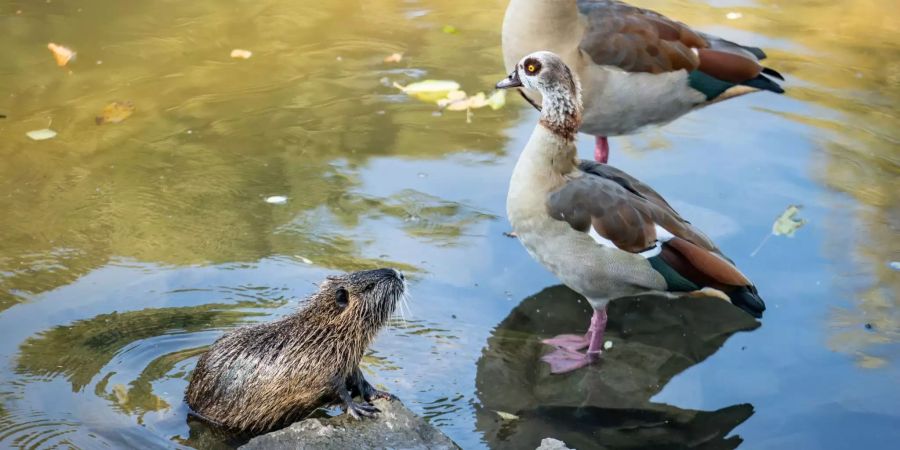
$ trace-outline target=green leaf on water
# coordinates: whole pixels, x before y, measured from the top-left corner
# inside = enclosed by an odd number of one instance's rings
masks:
[[[779,216],[773,224],[772,233],[777,236],[784,235],[784,236],[793,237],[796,231],[804,225],[806,224],[806,220],[796,218],[802,206],[800,205],[789,205],[785,211]]]
[[[459,32],[457,28],[455,26],[447,24],[442,27],[442,31],[447,34],[456,34]]]

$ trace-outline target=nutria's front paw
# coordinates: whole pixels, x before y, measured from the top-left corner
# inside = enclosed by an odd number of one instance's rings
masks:
[[[364,399],[368,402],[370,402],[375,399],[384,399],[390,401],[399,401],[398,397],[388,392],[374,389],[368,394],[368,398]]]
[[[350,414],[353,418],[358,419],[362,419],[363,417],[367,417],[371,418],[376,416],[376,414],[382,412],[373,405],[367,402],[366,403],[352,402],[352,401],[346,404],[346,412]]]

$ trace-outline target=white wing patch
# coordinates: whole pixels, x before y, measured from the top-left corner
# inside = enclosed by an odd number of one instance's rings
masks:
[[[597,233],[593,226],[589,226],[589,236],[596,242],[600,245],[606,247],[618,248],[613,242],[603,237]]]
[[[655,225],[657,240],[654,246],[637,254],[647,259],[658,255],[661,251],[662,244],[668,241],[675,236],[659,225]],[[596,230],[591,225],[588,232],[589,236],[598,244],[605,247],[615,248],[619,248],[611,241],[598,234]]]

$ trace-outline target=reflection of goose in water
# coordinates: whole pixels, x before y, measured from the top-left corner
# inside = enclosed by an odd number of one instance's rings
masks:
[[[686,302],[653,295],[647,295],[614,301],[608,306],[611,311],[607,337],[615,344],[597,365],[565,376],[551,375],[547,366],[538,362],[545,348],[539,339],[564,331],[592,309],[577,293],[563,286],[554,286],[526,299],[497,326],[477,364],[476,387],[480,405],[477,412],[477,427],[492,448],[535,448],[545,436],[559,439],[580,450],[596,448],[734,448],[742,441],[739,436],[725,437],[754,413],[750,404],[739,404],[713,411],[687,410],[650,401],[673,377],[715,353],[733,333],[755,329],[759,324],[744,312],[717,299],[699,298]],[[519,420],[503,421],[495,411],[509,412],[519,416]]]

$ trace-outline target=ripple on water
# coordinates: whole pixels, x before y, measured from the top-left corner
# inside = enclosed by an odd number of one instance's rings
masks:
[[[71,443],[67,441],[68,435],[77,431],[78,423],[62,420],[56,420],[45,417],[44,413],[39,411],[28,411],[27,413],[19,414],[12,412],[5,416],[0,413],[0,446],[5,446],[27,449],[62,447]]]

